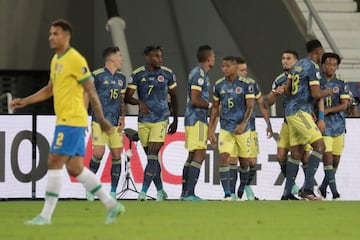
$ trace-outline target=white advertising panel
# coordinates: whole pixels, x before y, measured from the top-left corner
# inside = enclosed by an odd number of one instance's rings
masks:
[[[53,138],[53,133],[55,126],[55,116],[37,116],[37,137],[36,158],[33,162],[32,139],[32,116],[0,116],[0,198],[29,198],[33,197],[40,198],[44,197],[46,181],[46,164],[49,147]],[[280,168],[276,160],[276,141],[272,138],[267,140],[266,133],[266,124],[262,118],[256,118],[260,149],[260,153],[258,157],[258,168],[255,184],[252,186],[256,196],[261,199],[274,200],[280,199],[283,191],[284,182],[280,172]],[[345,147],[336,177],[339,192],[342,200],[360,200],[360,177],[358,173],[360,169],[360,162],[358,158],[360,154],[360,149],[357,145],[358,137],[360,133],[359,125],[360,119],[347,119],[347,132],[345,140]],[[187,157],[187,152],[184,146],[184,135],[183,118],[179,118],[178,130],[176,134],[168,136],[160,154],[164,187],[168,194],[170,199],[178,199],[181,192],[181,177],[183,165]],[[130,162],[130,180],[125,179],[126,152],[129,148],[129,140],[124,136],[124,153],[122,157],[122,172],[118,188],[119,197],[133,199],[138,196],[133,190],[140,191],[143,177],[143,171],[146,165],[146,156],[141,146],[140,142],[132,143],[132,156]],[[216,200],[223,198],[223,191],[219,182],[218,167],[218,152],[209,146],[207,152],[207,158],[202,167],[198,183],[196,187],[196,194],[203,198]],[[60,198],[85,198],[85,191],[81,184],[70,178],[64,169],[63,174],[63,183]],[[103,183],[106,189],[110,189],[110,174],[111,160],[107,149],[97,174]],[[92,154],[91,147],[91,140],[88,132],[85,138],[86,149],[87,153],[83,163],[88,166]],[[126,117],[126,128],[137,129],[137,117]],[[274,132],[279,132],[283,120],[279,118],[271,119]],[[316,181],[320,184],[324,175],[322,162],[316,174]],[[303,184],[304,174],[300,168],[296,181],[299,186]],[[156,197],[156,191],[153,183],[148,192],[149,196]]]

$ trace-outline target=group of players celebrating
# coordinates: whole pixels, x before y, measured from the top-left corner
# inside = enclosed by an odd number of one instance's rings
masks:
[[[224,199],[229,201],[242,199],[244,191],[249,200],[257,200],[249,184],[256,173],[256,159],[258,152],[257,134],[255,128],[254,103],[258,102],[267,125],[267,136],[272,137],[272,129],[267,106],[275,103],[277,97],[282,96],[284,100],[285,119],[282,125],[278,142],[277,157],[283,174],[286,178],[284,190],[281,200],[299,200],[299,198],[311,200],[320,200],[326,198],[328,185],[334,199],[339,199],[340,195],[336,186],[335,175],[344,145],[345,123],[345,112],[349,105],[350,94],[348,84],[335,73],[341,61],[338,54],[330,52],[325,52],[319,40],[311,40],[306,43],[307,57],[298,61],[298,53],[293,50],[287,50],[282,53],[282,64],[284,71],[274,81],[270,92],[264,99],[256,82],[247,76],[245,61],[239,57],[229,56],[222,59],[222,71],[225,76],[216,81],[213,88],[213,100],[209,99],[210,81],[207,73],[214,65],[214,53],[210,46],[201,46],[198,50],[199,65],[191,71],[188,82],[188,96],[185,119],[186,147],[189,153],[183,169],[183,183],[181,199],[193,201],[203,200],[194,194],[194,190],[199,174],[201,165],[205,158],[206,143],[209,138],[213,148],[218,147],[220,155],[219,164],[220,181],[224,191]],[[314,176],[321,160],[323,161],[325,176],[318,190],[320,197],[316,196],[314,192],[315,181]],[[305,179],[303,186],[299,187],[294,184],[301,161]],[[214,132],[219,118],[220,120],[220,132],[217,140]],[[240,172],[240,184],[236,192],[237,173]],[[210,109],[210,119],[207,123],[208,109]],[[239,161],[240,167],[236,166]]]
[[[190,72],[187,84],[187,99],[185,115],[185,146],[188,151],[188,156],[183,168],[181,200],[190,201],[199,201],[204,200],[195,194],[195,187],[198,180],[202,163],[205,159],[208,139],[214,148],[219,149],[219,174],[224,193],[224,200],[232,201],[242,199],[245,192],[248,200],[257,200],[250,184],[256,174],[257,157],[259,150],[255,121],[254,106],[257,102],[267,125],[266,131],[269,138],[273,135],[268,109],[281,96],[283,100],[285,115],[278,140],[277,157],[282,172],[286,179],[284,190],[281,200],[297,200],[301,198],[311,200],[319,200],[326,198],[328,185],[331,191],[333,199],[339,199],[340,195],[336,186],[335,175],[344,145],[345,121],[345,112],[349,105],[350,96],[348,84],[335,73],[341,61],[339,55],[331,52],[325,53],[319,40],[311,40],[306,43],[307,56],[299,61],[297,52],[293,50],[284,50],[281,61],[284,71],[273,82],[271,91],[264,98],[256,81],[247,76],[247,68],[246,61],[240,57],[230,56],[223,57],[221,68],[223,75],[213,86],[212,99],[209,99],[211,88],[208,72],[215,66],[215,52],[209,45],[203,45],[198,48],[197,57],[199,64]],[[178,118],[178,105],[176,93],[177,82],[172,70],[162,65],[163,59],[163,50],[161,46],[152,45],[144,48],[145,65],[134,70],[126,85],[125,76],[117,71],[121,68],[122,57],[118,48],[106,48],[103,55],[105,66],[94,72],[95,84],[105,115],[116,126],[115,137],[102,134],[93,113],[93,137],[94,153],[90,163],[90,169],[96,173],[103,155],[105,143],[109,146],[113,158],[111,171],[112,181],[110,194],[116,199],[116,190],[121,170],[120,154],[122,150],[122,131],[124,127],[125,103],[139,106],[138,129],[139,138],[147,157],[147,164],[144,171],[144,181],[137,200],[146,201],[149,185],[154,182],[157,192],[156,200],[161,201],[167,199],[167,194],[164,190],[161,177],[161,167],[158,160],[158,154],[165,141],[166,133],[171,134],[176,133]],[[315,174],[321,160],[323,161],[325,176],[317,190],[321,197],[316,196],[314,192]],[[305,177],[304,184],[300,188],[294,183],[301,161]],[[220,122],[220,131],[217,139],[215,132],[218,122]],[[168,126],[170,112],[173,116],[173,122]],[[93,197],[88,191],[87,198],[92,201]],[[236,191],[238,172],[240,182]]]

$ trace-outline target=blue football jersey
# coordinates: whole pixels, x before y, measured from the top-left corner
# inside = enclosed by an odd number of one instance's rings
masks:
[[[324,83],[324,87],[330,88],[334,92],[333,96],[328,96],[324,97],[324,107],[329,108],[334,107],[340,104],[342,99],[350,99],[349,88],[348,84],[345,80],[338,76],[337,76],[332,79],[333,80],[327,81],[323,77],[322,82]],[[338,136],[345,132],[345,110],[340,112],[327,114],[325,117],[325,122],[326,126],[325,131],[323,135],[326,136]]]
[[[184,122],[185,126],[193,126],[198,121],[208,124],[208,109],[197,107],[192,105],[192,101],[191,92],[194,89],[200,91],[200,96],[205,102],[209,102],[209,96],[210,84],[208,75],[201,66],[197,66],[190,72],[187,84],[187,99],[185,115],[185,120]]]
[[[276,92],[277,87],[284,85],[285,85],[288,77],[288,73],[286,72],[283,73],[278,76],[277,77],[272,84],[272,91],[275,92]],[[286,105],[288,101],[288,97],[284,94],[282,94],[283,98],[283,105],[285,108],[285,104]]]
[[[321,77],[319,66],[315,63],[309,58],[304,58],[297,62],[293,67],[290,72],[289,76],[292,80],[292,84],[291,95],[288,102],[285,106],[285,116],[293,115],[300,110],[310,113],[312,108],[314,98],[312,99],[310,85],[320,85],[319,81]]]
[[[126,90],[126,79],[125,75],[118,71],[113,74],[105,67],[94,71],[93,73],[94,79],[94,83],[102,108],[105,117],[113,126],[117,126],[119,117],[121,114],[121,99],[120,95],[125,94]],[[93,111],[91,111],[92,121],[98,122],[97,121],[96,117]]]
[[[139,100],[143,100],[151,112],[146,116],[139,114],[138,121],[141,122],[151,122],[151,123],[163,121],[168,120],[169,116],[169,111],[168,100],[167,96],[170,89],[176,88],[176,78],[172,70],[164,66],[158,69],[153,72],[147,70],[145,66],[143,66],[133,71],[133,72],[128,82],[128,87],[137,90]]]
[[[222,78],[217,81],[214,87],[213,97],[215,101],[219,101],[221,106],[220,121],[220,128],[230,132],[234,132],[235,128],[241,123],[244,117],[246,110],[246,99],[251,98],[255,99],[254,89],[254,85],[252,84],[244,78],[239,77],[233,82],[228,81],[224,78]],[[250,125],[248,124],[245,130],[249,130]]]

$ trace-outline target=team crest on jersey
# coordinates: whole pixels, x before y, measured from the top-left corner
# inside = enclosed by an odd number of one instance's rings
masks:
[[[131,77],[129,77],[128,82],[131,83],[133,82],[133,78]]]
[[[57,64],[57,62],[55,66],[56,72],[60,73],[62,71],[63,67],[63,65],[61,64]]]
[[[236,87],[235,92],[238,94],[242,93],[243,91],[241,87]]]
[[[202,86],[204,83],[204,79],[203,78],[199,78],[198,81],[198,85]]]
[[[123,81],[122,80],[118,80],[118,85],[122,87],[123,85]]]
[[[340,90],[338,86],[334,86],[336,87],[333,87],[332,91],[334,92],[332,93],[339,93]]]
[[[160,82],[164,82],[164,77],[161,75],[160,74],[157,78],[158,81]]]
[[[88,72],[87,66],[86,68],[85,66],[81,68],[81,72],[84,74]]]

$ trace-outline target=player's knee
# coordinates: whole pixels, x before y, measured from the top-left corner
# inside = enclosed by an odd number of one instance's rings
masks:
[[[73,177],[77,177],[82,171],[82,168],[75,166],[67,166],[67,171],[69,175]]]
[[[325,145],[323,139],[321,139],[317,141],[312,144],[313,150],[314,151],[316,151],[320,153],[324,153],[325,149]]]
[[[94,150],[93,155],[96,159],[101,160],[103,158],[104,152],[99,151],[95,151]]]

